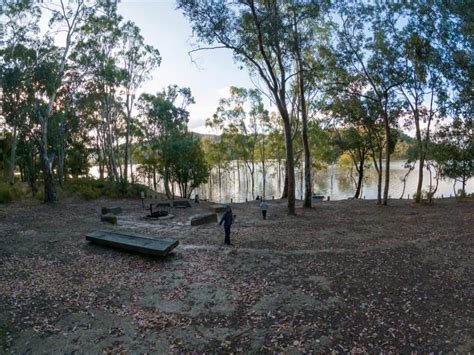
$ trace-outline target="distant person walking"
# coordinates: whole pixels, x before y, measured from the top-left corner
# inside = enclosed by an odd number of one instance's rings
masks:
[[[266,201],[262,199],[261,204],[260,202],[260,207],[262,214],[263,219],[266,220],[267,213],[268,207],[268,205]]]
[[[225,237],[224,243],[228,245],[232,245],[230,241],[230,238],[231,226],[233,222],[233,217],[231,208],[228,204],[226,207],[225,212],[220,221],[219,225],[223,225],[221,224],[224,223],[224,227]]]

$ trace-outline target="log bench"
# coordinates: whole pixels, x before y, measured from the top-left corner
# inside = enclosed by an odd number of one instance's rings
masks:
[[[151,255],[160,256],[166,256],[175,248],[179,245],[179,241],[172,239],[156,239],[151,237],[124,232],[120,232],[103,230],[99,230],[88,233],[85,238],[88,241],[98,244],[135,252]]]

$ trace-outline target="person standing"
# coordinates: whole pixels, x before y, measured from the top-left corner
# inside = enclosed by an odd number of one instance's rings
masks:
[[[266,201],[262,199],[261,204],[260,202],[260,207],[262,214],[263,219],[266,220],[267,211],[268,209],[268,205]]]
[[[226,207],[225,212],[220,221],[219,225],[222,225],[224,222],[224,226],[225,238],[224,243],[228,245],[232,245],[230,241],[230,238],[231,226],[233,222],[233,217],[231,207],[227,204]]]

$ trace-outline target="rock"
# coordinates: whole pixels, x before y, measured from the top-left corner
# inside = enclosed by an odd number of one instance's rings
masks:
[[[217,221],[217,213],[213,213],[209,212],[211,213],[206,213],[195,215],[191,217],[190,222],[191,226],[195,226],[205,224],[212,223],[216,223]]]
[[[191,205],[190,201],[186,199],[181,199],[183,200],[173,200],[173,207],[183,208],[187,208],[192,206]]]
[[[158,217],[151,217],[148,215],[141,218],[141,219],[148,220],[169,220],[174,218],[176,216],[172,214],[167,214],[169,215]]]
[[[121,213],[122,211],[121,207],[109,207],[111,208],[106,207],[102,207],[101,213],[103,214],[101,215],[112,214],[116,215]]]
[[[102,214],[101,217],[101,221],[104,222],[108,222],[115,225],[116,223],[117,225],[117,219],[116,215],[115,215],[111,213],[106,213],[108,214]]]
[[[175,216],[172,214],[168,214],[168,215],[157,218],[160,220],[166,220],[173,219]]]
[[[222,204],[215,204],[217,205],[212,205],[208,208],[212,211],[216,213],[221,213],[225,212],[226,206]]]
[[[171,202],[169,201],[161,201],[155,204],[156,208],[165,207],[171,207]]]

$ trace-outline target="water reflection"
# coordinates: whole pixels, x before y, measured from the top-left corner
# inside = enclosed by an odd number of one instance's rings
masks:
[[[242,162],[233,161],[226,170],[222,170],[220,179],[217,169],[213,169],[208,183],[203,185],[192,193],[192,197],[197,193],[202,198],[217,202],[242,202],[254,199],[258,196],[263,196],[268,199],[277,198],[281,196],[283,189],[285,172],[283,162],[269,161],[265,163],[265,191],[263,191],[264,174],[261,164],[256,164],[254,177],[255,181],[253,194],[252,189],[251,175]],[[313,171],[313,192],[320,193],[325,196],[329,196],[331,200],[339,200],[353,197],[355,190],[355,183],[356,173],[347,167],[333,165],[323,169]],[[391,198],[400,198],[403,191],[403,178],[408,170],[404,165],[405,161],[392,161],[390,171],[390,189],[389,194]],[[368,167],[366,171],[361,196],[367,199],[377,199],[377,174],[375,169]],[[403,198],[412,198],[416,190],[418,179],[418,171],[417,166],[410,174],[407,180]],[[454,194],[453,185],[454,181],[450,179],[440,180],[435,197],[447,197]],[[304,193],[304,175],[301,169],[296,168],[295,174],[296,184],[296,199],[302,198]],[[138,177],[138,181],[153,188],[152,180],[143,176],[138,176],[134,165],[134,174]],[[423,190],[428,191],[430,183],[429,172],[425,168]],[[474,183],[472,179],[466,184],[466,193],[474,193]],[[158,179],[157,192],[164,192],[163,182]],[[98,172],[96,166],[91,171],[91,175],[98,177]],[[461,184],[456,184],[456,190],[461,189]],[[436,184],[433,178],[432,183]]]
[[[268,199],[281,197],[284,183],[284,167],[280,165],[280,172],[276,162],[266,162],[266,185],[264,194],[263,187],[263,174],[260,164],[256,169],[255,180],[255,192],[252,196],[250,177],[241,164],[237,173],[237,164],[234,162],[229,169],[221,175],[221,188],[219,188],[217,171],[213,170],[209,182],[196,190],[200,197],[221,202],[241,202],[253,199],[259,196],[264,196]],[[313,172],[313,191],[328,196],[333,200],[339,200],[353,197],[355,190],[355,183],[356,173],[349,168],[335,165]],[[404,168],[405,161],[392,161],[390,172],[390,188],[389,195],[393,198],[400,198],[403,191],[403,179],[408,169]],[[366,170],[361,196],[367,199],[377,199],[377,173],[373,167]],[[418,171],[416,167],[410,174],[406,182],[404,198],[412,197],[416,190],[418,179]],[[435,197],[454,195],[453,185],[454,181],[450,179],[440,180]],[[304,177],[302,170],[296,169],[295,175],[296,179],[296,198],[302,198],[304,191]],[[425,169],[423,189],[428,191],[430,183],[429,172]],[[468,193],[474,191],[474,184],[471,179],[467,184],[466,189]],[[462,188],[457,184],[456,189]]]

